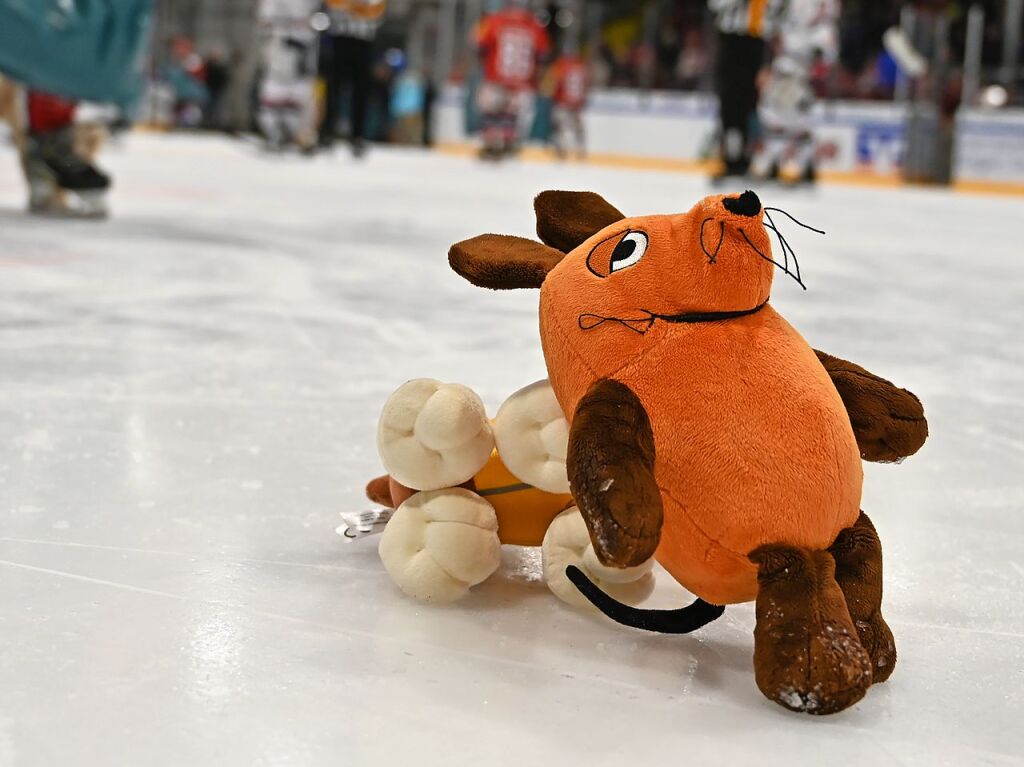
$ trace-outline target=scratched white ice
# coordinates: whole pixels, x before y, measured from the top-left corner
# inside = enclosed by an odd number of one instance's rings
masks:
[[[928,765],[1021,764],[1024,753],[1024,263],[1020,249],[1021,199],[955,196],[944,191],[830,188],[811,194],[761,190],[764,198],[829,231],[825,239],[790,226],[809,292],[779,276],[772,301],[816,346],[856,361],[918,392],[927,407],[932,435],[924,451],[901,466],[868,466],[864,502],[886,545],[886,611],[900,645],[897,672],[851,711],[825,720],[789,713],[763,699],[752,682],[752,608],[731,607],[723,619],[689,638],[647,635],[570,611],[546,592],[535,556],[508,551],[504,569],[463,603],[438,609],[404,599],[384,573],[371,538],[347,546],[334,533],[339,511],[363,508],[362,485],[379,470],[373,442],[377,410],[390,391],[409,377],[430,376],[472,385],[492,408],[514,389],[544,375],[536,328],[536,294],[481,292],[449,272],[444,255],[450,242],[488,230],[530,235],[532,194],[549,187],[596,189],[629,213],[680,211],[709,191],[699,177],[555,165],[482,167],[469,159],[381,149],[360,165],[341,155],[313,160],[263,157],[250,147],[218,138],[133,136],[104,157],[117,178],[113,219],[103,224],[25,219],[15,157],[0,154],[0,765],[461,765],[706,763]],[[653,605],[676,607],[689,597],[662,572]]]

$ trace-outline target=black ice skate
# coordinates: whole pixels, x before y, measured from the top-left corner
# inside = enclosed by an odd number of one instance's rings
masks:
[[[107,216],[106,195],[111,183],[109,177],[74,152],[72,128],[63,129],[28,136],[23,160],[30,190],[29,210],[32,214],[78,218],[102,218]]]

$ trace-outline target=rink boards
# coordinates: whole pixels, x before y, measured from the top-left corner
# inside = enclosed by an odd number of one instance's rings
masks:
[[[967,190],[1024,192],[1024,109],[964,109],[958,114],[954,163],[954,169],[957,185]]]
[[[589,151],[592,156],[644,165],[661,160],[667,168],[698,169],[714,155],[717,101],[712,94],[606,89],[592,92],[585,114]],[[899,182],[906,143],[907,108],[903,105],[883,102],[835,101],[816,105],[812,118],[819,144],[819,167],[824,177],[868,183],[890,184]],[[958,118],[954,162],[955,184],[968,189],[1024,191],[1024,110],[964,110]],[[461,86],[447,86],[435,111],[435,134],[441,144],[459,144],[468,141],[464,115],[465,93]]]

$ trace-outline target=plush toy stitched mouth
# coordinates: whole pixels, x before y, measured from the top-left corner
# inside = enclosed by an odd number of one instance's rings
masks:
[[[644,309],[638,310],[649,316],[643,318],[635,319],[604,316],[592,313],[585,313],[578,316],[578,325],[581,330],[587,331],[592,330],[607,322],[612,322],[620,324],[632,331],[642,335],[647,333],[658,320],[676,324],[691,324],[717,322],[747,316],[758,312],[768,304],[768,298],[764,302],[750,309],[712,312],[692,312],[669,315],[654,313]]]
[[[717,258],[725,239],[725,224],[721,221],[716,221],[719,225],[719,241],[713,252],[709,251],[705,243],[705,228],[709,222],[715,221],[713,217],[708,217],[702,222],[699,237],[701,248],[704,253],[708,258],[708,263],[712,265],[717,263]]]

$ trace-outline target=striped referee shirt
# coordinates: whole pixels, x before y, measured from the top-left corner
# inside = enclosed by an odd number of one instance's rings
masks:
[[[338,35],[366,40],[373,40],[384,19],[384,8],[386,0],[328,0],[325,4],[330,20],[329,32],[333,35]]]
[[[719,32],[765,38],[770,38],[778,31],[786,6],[786,0],[708,0],[709,9],[716,15],[716,25]]]

